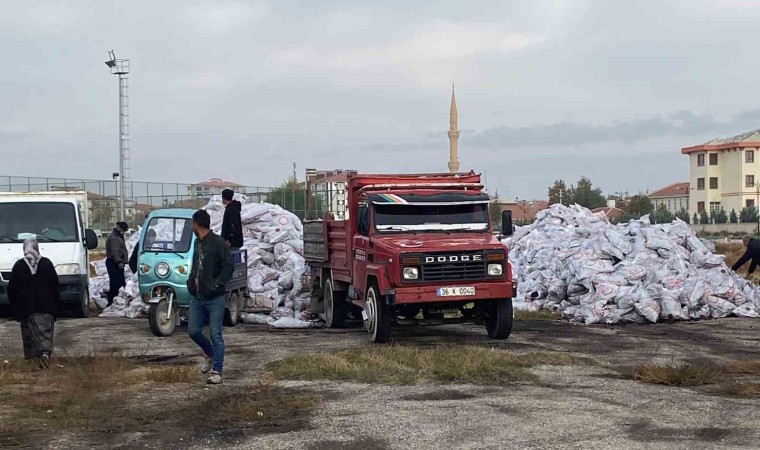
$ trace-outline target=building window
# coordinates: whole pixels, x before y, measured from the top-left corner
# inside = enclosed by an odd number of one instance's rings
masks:
[[[755,200],[753,199],[747,199],[745,202],[745,206],[748,208],[753,208],[755,205]]]
[[[699,201],[701,202],[697,202],[697,211],[698,213],[702,213],[705,209],[705,202],[703,201]]]
[[[705,179],[703,178],[698,178],[697,181],[697,189],[700,190],[704,190],[705,188]]]
[[[746,175],[745,178],[745,186],[748,187],[754,187],[755,185],[754,175]]]
[[[746,150],[745,153],[745,162],[748,163],[753,163],[754,161],[754,150]]]
[[[705,165],[705,157],[704,153],[702,153],[697,155],[697,164],[700,168],[701,167]]]
[[[709,155],[709,163],[711,166],[718,165],[718,154],[716,153],[712,153],[710,154]]]
[[[711,177],[709,180],[709,185],[710,189],[718,189],[718,178],[716,177]]]
[[[710,212],[713,213],[720,211],[721,207],[721,203],[719,202],[710,202]]]

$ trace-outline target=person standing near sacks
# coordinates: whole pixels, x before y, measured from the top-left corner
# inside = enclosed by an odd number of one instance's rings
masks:
[[[241,219],[241,214],[242,204],[238,201],[233,199],[235,192],[229,189],[222,190],[222,201],[225,206],[225,210],[222,223],[221,236],[226,243],[227,248],[236,249],[241,249],[244,243]]]
[[[14,264],[8,286],[8,296],[12,315],[20,323],[25,359],[35,359],[40,368],[49,368],[53,349],[54,325],[60,302],[60,290],[58,277],[53,264],[50,260],[41,256],[37,241],[30,238],[23,243],[24,257]]]
[[[760,264],[760,240],[755,239],[748,235],[743,236],[743,242],[746,247],[746,251],[732,267],[732,271],[736,271],[749,261],[751,262],[748,272],[749,274],[753,273],[757,265]]]
[[[191,338],[204,352],[204,362],[200,372],[209,375],[207,384],[221,384],[224,355],[224,343],[222,335],[223,318],[225,311],[225,287],[232,277],[233,269],[230,253],[223,238],[210,231],[210,215],[204,210],[198,210],[192,217],[193,231],[196,236],[191,270],[187,283],[188,290],[192,296],[189,309],[188,333]],[[202,328],[208,321],[210,341],[202,332]]]
[[[115,297],[118,296],[120,289],[126,286],[124,270],[125,265],[129,263],[129,257],[124,237],[128,229],[127,223],[123,222],[117,222],[115,228],[106,240],[106,267],[109,277],[109,289],[107,297],[107,305],[111,306]]]

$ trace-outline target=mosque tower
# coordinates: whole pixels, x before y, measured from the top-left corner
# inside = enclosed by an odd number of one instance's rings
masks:
[[[448,133],[450,144],[450,158],[448,165],[449,172],[453,174],[458,172],[460,165],[458,157],[458,140],[460,133],[458,129],[458,114],[454,91],[454,87],[452,84],[452,92],[450,110],[450,127]]]

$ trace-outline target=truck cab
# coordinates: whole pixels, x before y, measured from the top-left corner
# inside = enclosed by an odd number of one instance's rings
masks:
[[[305,256],[311,268],[312,284],[312,311],[323,311],[328,327],[341,327],[349,315],[361,318],[372,342],[388,342],[392,325],[459,323],[469,321],[484,322],[490,337],[505,340],[511,332],[514,289],[506,247],[494,236],[489,211],[490,197],[483,192],[479,174],[373,175],[355,175],[348,178],[345,202],[349,219],[344,221],[326,220],[307,222],[305,229]],[[511,233],[511,223],[506,223],[504,233]]]
[[[61,291],[61,302],[72,309],[78,317],[86,317],[89,313],[89,264],[88,251],[97,247],[98,239],[93,231],[85,228],[87,221],[87,197],[85,192],[37,192],[33,193],[0,193],[0,307],[8,307],[7,287],[13,266],[23,255],[22,241],[32,238],[38,241],[41,254],[52,262],[58,275]]]

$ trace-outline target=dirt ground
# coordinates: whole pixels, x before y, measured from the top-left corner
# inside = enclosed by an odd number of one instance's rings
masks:
[[[393,339],[412,346],[487,345],[514,351],[551,350],[592,359],[597,365],[536,367],[539,383],[515,383],[503,386],[439,385],[428,383],[409,386],[391,386],[336,382],[280,381],[276,386],[284,392],[314,393],[324,400],[309,416],[286,418],[264,426],[256,423],[228,428],[197,427],[191,432],[170,427],[149,432],[53,432],[16,437],[37,448],[183,448],[354,449],[371,450],[382,449],[621,448],[756,448],[760,439],[760,398],[735,398],[715,395],[703,389],[671,387],[641,383],[623,375],[636,363],[700,360],[722,363],[749,358],[760,358],[760,320],[734,318],[690,323],[617,326],[583,326],[548,320],[517,321],[511,338],[502,342],[490,341],[482,328],[474,325],[396,329]],[[256,382],[267,362],[309,352],[366,347],[366,335],[359,329],[338,330],[276,331],[260,326],[240,325],[224,331],[227,348],[224,385],[212,389],[233,391]],[[72,356],[116,349],[160,361],[187,361],[198,357],[198,351],[181,329],[169,338],[153,338],[144,319],[59,319],[56,331],[57,354]],[[22,354],[18,324],[4,320],[0,325],[0,360],[14,360]],[[209,390],[200,377],[181,395],[201,398]],[[135,393],[171,399],[172,389]],[[185,414],[204,415],[201,400],[196,411],[191,408]],[[7,412],[0,407],[0,422]]]

